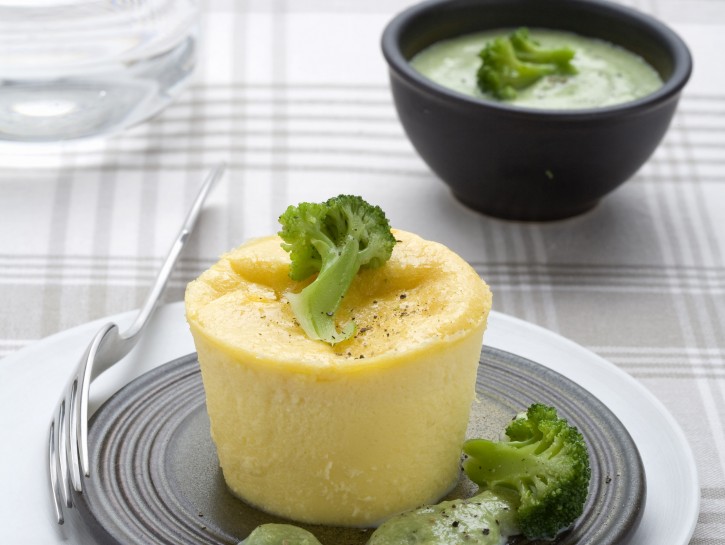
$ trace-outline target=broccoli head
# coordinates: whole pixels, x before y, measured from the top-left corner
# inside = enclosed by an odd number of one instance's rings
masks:
[[[302,203],[297,206],[291,206],[278,218],[282,228],[279,234],[283,241],[282,246],[290,255],[290,277],[295,280],[303,280],[317,273],[317,278],[298,293],[288,293],[287,297],[296,318],[305,332],[310,338],[336,344],[349,338],[355,331],[355,322],[349,322],[339,332],[335,323],[335,314],[360,267],[378,268],[390,258],[396,242],[385,214],[380,207],[371,205],[360,197],[349,195],[340,195],[321,203]]]
[[[481,90],[503,100],[516,98],[517,91],[532,85],[542,78],[549,75],[570,75],[577,72],[571,62],[575,52],[568,48],[548,50],[540,48],[537,43],[530,39],[526,28],[520,28],[509,36],[495,39],[484,47],[478,55],[483,61],[477,73],[477,81]]]
[[[467,476],[482,488],[497,492],[513,491],[517,493],[516,523],[523,535],[530,539],[551,539],[562,530],[570,526],[582,513],[587,496],[590,477],[589,455],[583,438],[579,431],[564,419],[559,418],[555,409],[541,404],[533,404],[526,411],[515,418],[505,430],[509,441],[496,442],[483,439],[467,440],[462,449],[468,457],[462,465]]]

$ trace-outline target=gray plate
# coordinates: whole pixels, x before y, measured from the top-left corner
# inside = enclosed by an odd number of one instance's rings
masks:
[[[132,382],[108,400],[94,415],[89,430],[92,478],[86,480],[84,492],[74,498],[84,525],[100,543],[112,545],[234,545],[261,523],[284,521],[246,505],[226,489],[210,436],[202,383],[195,353],[160,366]],[[484,347],[478,374],[477,392],[481,403],[475,404],[468,435],[496,438],[514,414],[536,401],[552,405],[584,434],[589,446],[592,471],[590,495],[583,515],[570,530],[561,534],[555,542],[561,544],[613,545],[623,543],[640,521],[645,501],[645,474],[637,448],[623,425],[602,403],[578,385],[543,366],[507,352]],[[324,545],[362,545],[368,540],[371,530],[302,525],[314,533]],[[466,496],[474,491],[464,477],[450,497]],[[535,542],[513,539],[517,545]]]

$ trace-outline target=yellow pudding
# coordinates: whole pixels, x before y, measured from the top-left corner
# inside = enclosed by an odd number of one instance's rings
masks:
[[[288,278],[289,258],[276,236],[253,240],[228,253],[187,287],[186,313],[199,358],[213,437],[226,483],[236,496],[267,512],[302,522],[360,527],[375,524],[399,512],[438,500],[457,482],[461,450],[475,389],[475,381],[483,334],[491,304],[490,289],[464,260],[442,245],[394,229],[397,242],[390,260],[381,268],[360,270],[335,317],[343,324],[354,318],[358,330],[352,338],[334,346],[308,338],[296,322],[284,293],[297,292],[309,282],[294,282]]]

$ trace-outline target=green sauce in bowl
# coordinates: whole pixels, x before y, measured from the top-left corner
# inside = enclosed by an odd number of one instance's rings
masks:
[[[644,59],[625,49],[599,39],[589,38],[568,32],[544,29],[530,29],[530,37],[548,50],[567,46],[576,52],[572,62],[578,74],[567,76],[552,75],[544,77],[534,84],[517,92],[517,96],[504,103],[525,107],[543,109],[583,109],[613,105],[634,100],[652,93],[664,84],[659,75]],[[477,72],[482,62],[478,54],[486,44],[497,38],[510,34],[511,28],[468,34],[433,44],[413,57],[411,64],[417,71],[439,84],[466,95],[488,100],[498,100],[480,91],[477,83]]]

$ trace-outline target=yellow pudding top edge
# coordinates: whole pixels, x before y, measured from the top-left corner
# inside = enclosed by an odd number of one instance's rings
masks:
[[[311,374],[363,371],[413,361],[421,351],[435,351],[483,329],[492,303],[492,292],[471,266],[444,245],[426,240],[405,231],[393,230],[397,242],[390,260],[378,269],[360,269],[336,315],[339,327],[354,319],[357,329],[353,338],[333,346],[308,338],[297,323],[285,296],[288,291],[297,292],[313,279],[298,283],[288,278],[289,256],[280,246],[281,240],[275,236],[254,239],[223,255],[217,263],[188,285],[185,296],[187,320],[197,341],[202,339],[218,351],[245,362]]]

